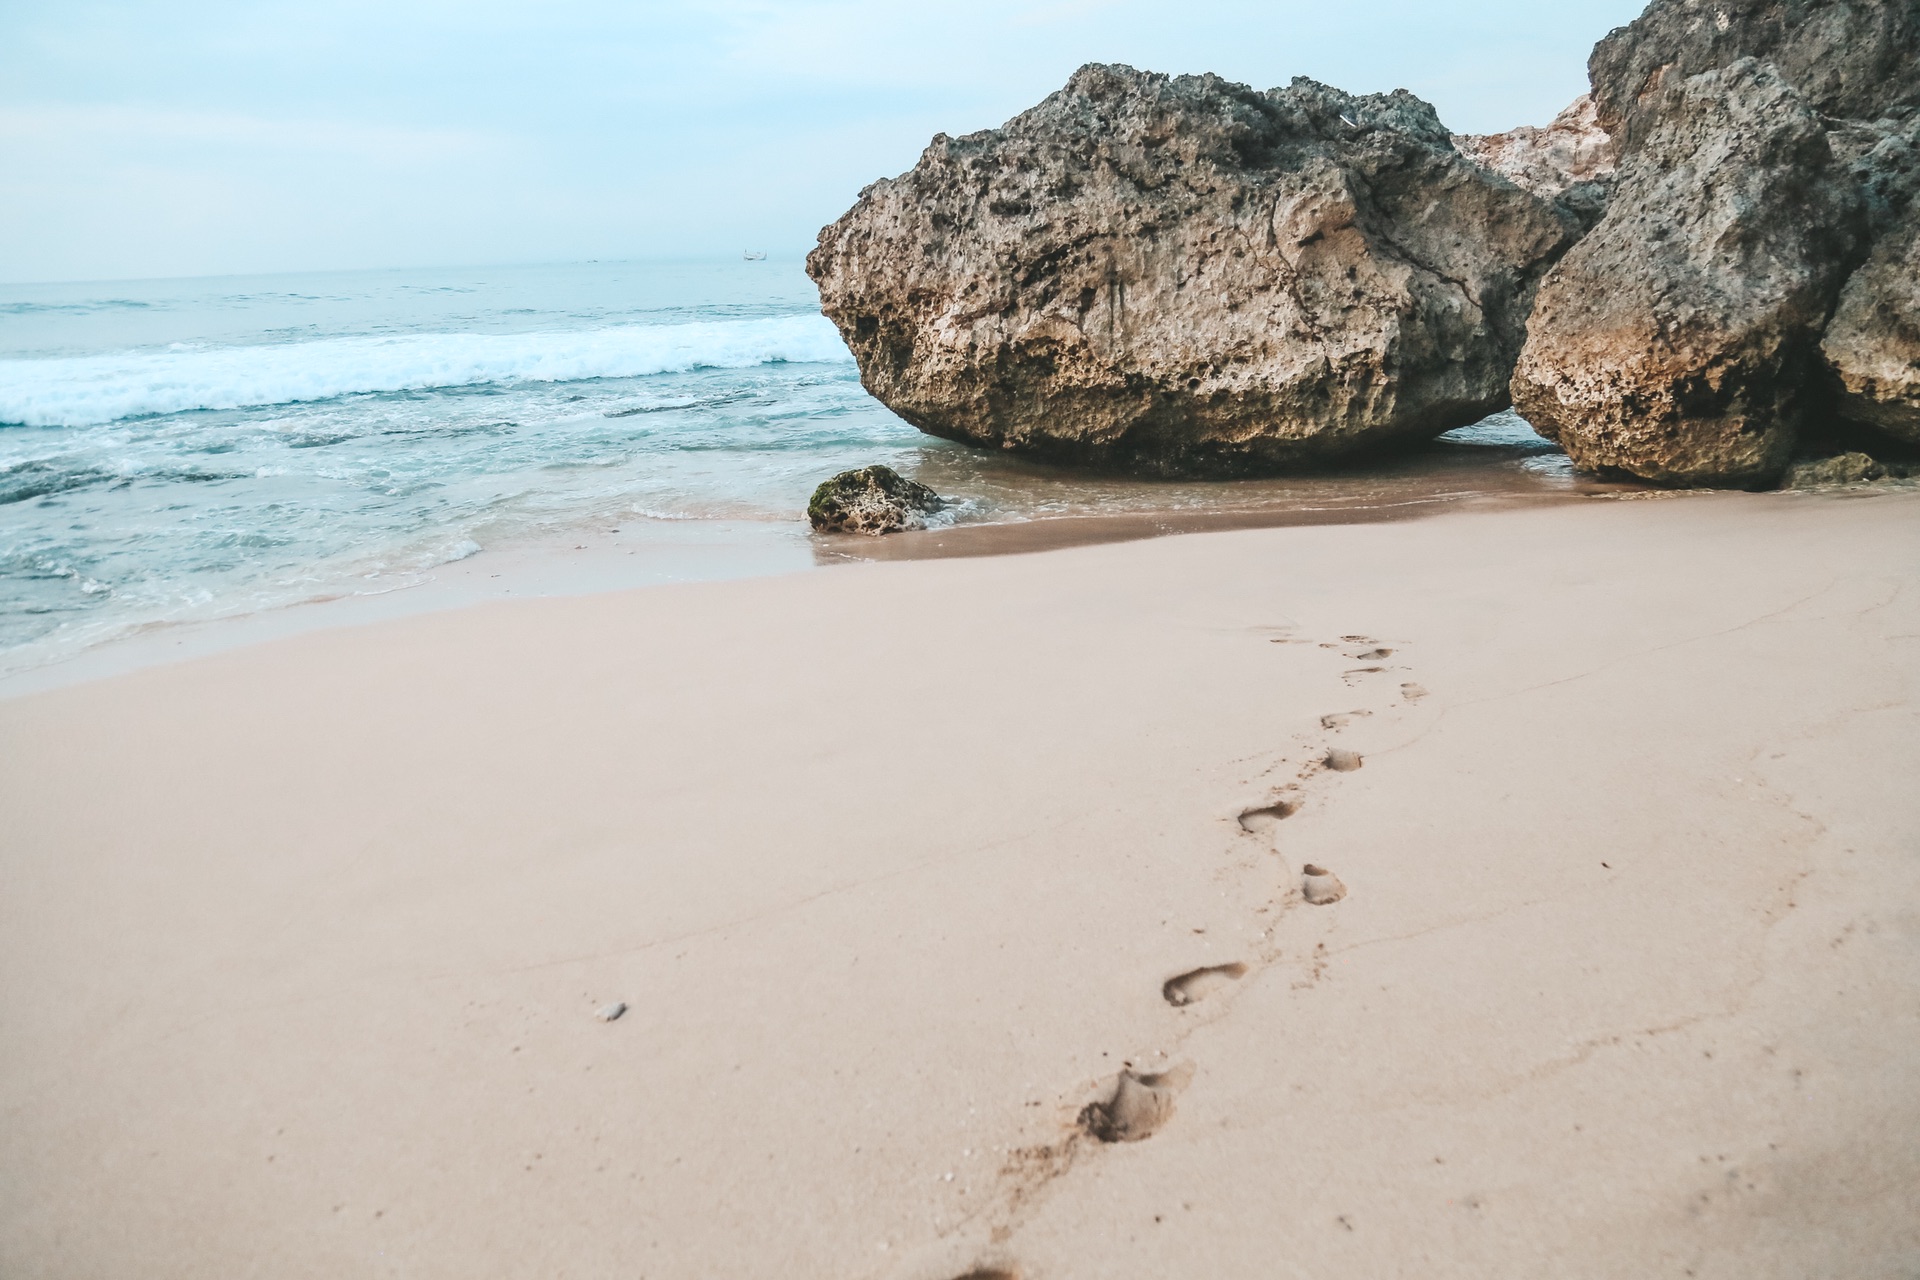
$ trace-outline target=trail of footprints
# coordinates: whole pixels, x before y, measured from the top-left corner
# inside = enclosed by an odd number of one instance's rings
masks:
[[[1014,1152],[1001,1174],[1012,1183],[1001,1223],[992,1234],[996,1245],[1010,1237],[1013,1214],[1044,1185],[1070,1168],[1086,1138],[1101,1144],[1141,1142],[1172,1120],[1177,1096],[1193,1077],[1196,1066],[1189,1061],[1158,1071],[1142,1070],[1129,1061],[1095,1098],[1078,1109],[1073,1130],[1057,1142]],[[1303,787],[1323,772],[1348,774],[1365,766],[1360,752],[1326,742],[1313,750],[1295,778],[1236,814],[1241,832],[1267,838],[1279,823],[1299,812],[1305,802]],[[1184,1010],[1232,988],[1242,977],[1281,959],[1277,946],[1249,962],[1214,963],[1180,972],[1164,981],[1160,994],[1168,1005]],[[1340,653],[1348,661],[1367,664],[1345,670],[1341,677],[1346,686],[1376,692],[1398,668],[1388,665],[1397,649],[1366,635],[1349,635],[1317,646]],[[1277,901],[1282,915],[1298,903],[1321,908],[1346,898],[1349,889],[1331,869],[1308,862],[1295,874],[1276,847],[1288,871]],[[1321,715],[1319,728],[1332,735],[1374,715],[1376,710],[1364,707]],[[1019,1269],[1002,1264],[979,1264],[950,1280],[1021,1280]],[[1326,946],[1319,942],[1307,960],[1310,979],[1294,986],[1312,986],[1326,971]],[[1399,701],[1410,705],[1430,695],[1420,684],[1407,680],[1398,684]],[[1270,639],[1275,644],[1314,644],[1285,633]]]

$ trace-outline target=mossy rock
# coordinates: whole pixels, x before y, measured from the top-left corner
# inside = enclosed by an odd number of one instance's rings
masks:
[[[1864,483],[1889,479],[1900,480],[1920,475],[1920,465],[1895,461],[1885,462],[1876,459],[1864,452],[1852,451],[1826,457],[1801,460],[1790,466],[1782,482],[1782,488],[1813,488]]]
[[[942,509],[946,504],[931,488],[905,478],[882,464],[840,473],[818,486],[808,505],[808,517],[815,532],[856,533],[876,536],[890,532],[925,527],[925,516]]]

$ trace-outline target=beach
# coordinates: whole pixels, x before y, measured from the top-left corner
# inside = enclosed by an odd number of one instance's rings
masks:
[[[600,588],[773,573],[814,561],[803,510],[825,477],[876,461],[917,477],[946,498],[937,526],[1038,545],[1042,530],[1107,541],[1114,524],[1165,528],[1395,518],[1415,509],[1482,501],[1548,501],[1608,489],[1509,412],[1386,457],[1298,474],[1177,482],[1061,468],[926,437],[870,396],[796,260],[683,260],[482,269],[296,273],[277,276],[0,287],[0,680],[119,661],[104,650],[151,646],[153,633],[285,629],[273,615],[354,598],[368,614],[442,607],[447,585],[501,572],[502,561],[539,560],[524,590],[572,589],[574,551],[618,547],[618,566],[591,572]],[[400,592],[437,597],[431,602],[381,600]]]
[[[299,633],[0,701],[0,1273],[9,1277],[966,1276],[1903,1276],[1920,1267],[1920,818],[1914,808],[1920,492],[1896,489],[1817,493],[1612,494],[1409,521],[1230,530],[1003,555],[850,563],[820,571],[482,604]],[[1154,1099],[1123,1142],[1095,1136],[1124,1070]],[[1337,877],[1344,897],[1307,902],[1306,865]]]

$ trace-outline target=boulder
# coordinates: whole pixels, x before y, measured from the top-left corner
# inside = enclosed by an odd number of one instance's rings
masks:
[[[1902,111],[1900,115],[1869,121],[1827,119],[1829,142],[1859,188],[1865,201],[1870,238],[1876,240],[1899,231],[1920,194],[1920,111]]]
[[[1285,469],[1441,433],[1501,410],[1536,285],[1574,237],[1569,220],[1546,202],[1461,157],[1429,105],[1406,93],[1358,97],[1306,80],[1264,93],[1211,76],[1171,77],[1094,64],[1078,70],[1063,89],[999,129],[933,141],[910,173],[868,186],[852,210],[823,231],[806,265],[873,394],[907,421],[934,435],[1063,461],[1154,474],[1238,474]]]
[[[1584,469],[1619,471],[1667,485],[1761,485],[1776,480],[1788,461],[1809,403],[1817,343],[1863,238],[1861,195],[1835,159],[1819,116],[1770,66],[1748,59],[1663,87],[1657,104],[1640,103],[1648,118],[1638,147],[1626,156],[1605,218],[1557,265],[1542,286],[1512,384],[1518,411]]]
[[[1866,265],[1847,281],[1820,351],[1839,386],[1835,408],[1844,417],[1865,424],[1899,440],[1920,445],[1920,218],[1909,212],[1904,229],[1883,237]]]
[[[1875,241],[1869,260],[1847,281],[1821,347],[1837,391],[1835,409],[1842,416],[1910,444],[1920,444],[1920,112],[1903,121],[1885,120],[1833,130],[1837,148],[1855,152],[1850,168],[1862,188]]]
[[[1611,138],[1597,123],[1597,110],[1590,94],[1580,96],[1546,127],[1524,126],[1496,135],[1455,135],[1452,142],[1463,155],[1544,199],[1555,202],[1573,214],[1582,228],[1590,228],[1603,214],[1616,171],[1616,152]]]
[[[925,516],[941,510],[946,504],[932,489],[903,477],[885,465],[875,465],[838,474],[817,487],[807,507],[810,524],[817,532],[845,532],[876,536],[890,532],[925,527]]]
[[[1920,106],[1920,7],[1911,0],[1655,0],[1636,21],[1611,33],[1596,46],[1588,63],[1599,125],[1630,154],[1666,114],[1662,103],[1671,89],[1690,77],[1752,57],[1768,61],[1813,111],[1826,116],[1868,120],[1881,118],[1902,105]]]

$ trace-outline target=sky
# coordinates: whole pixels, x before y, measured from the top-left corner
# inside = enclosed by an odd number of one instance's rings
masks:
[[[1356,0],[981,0],[884,3],[878,0],[308,0],[0,0],[0,282],[113,279],[287,271],[699,256],[753,249],[799,254],[874,179],[908,170],[932,135],[991,128],[1060,87],[1077,65],[1101,60],[1172,73],[1211,71],[1265,89],[1304,74],[1357,93],[1406,88],[1432,102],[1456,132],[1490,132],[1547,120],[1585,89],[1585,58],[1595,40],[1639,13],[1641,0]]]

